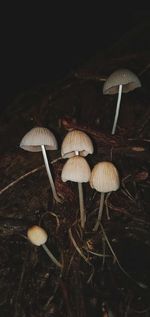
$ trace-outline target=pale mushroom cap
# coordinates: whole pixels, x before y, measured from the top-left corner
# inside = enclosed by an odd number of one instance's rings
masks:
[[[41,151],[41,145],[44,145],[47,151],[48,150],[56,150],[58,146],[57,147],[57,142],[55,137],[53,133],[49,130],[47,128],[41,127],[36,127],[32,129],[27,133],[25,135],[22,139],[20,145],[20,147],[24,149],[25,150],[33,152],[37,152]]]
[[[42,228],[38,226],[35,225],[30,228],[29,228],[27,232],[27,236],[31,243],[37,246],[41,246],[41,245],[45,244],[46,240],[47,242],[48,236],[45,230]]]
[[[118,172],[115,166],[110,162],[100,162],[95,165],[91,173],[90,183],[91,187],[95,189],[100,192],[106,193],[107,192],[115,191],[119,188],[119,184],[120,185]]]
[[[87,134],[81,131],[77,130],[73,130],[73,131],[68,132],[63,141],[61,149],[61,154],[63,158],[69,158],[75,156],[75,151],[78,151],[81,156],[87,156],[88,154],[92,154],[94,149],[93,150],[93,145],[91,140]]]
[[[125,94],[126,93],[135,89],[136,88],[141,87],[141,83],[138,77],[131,71],[127,69],[119,69],[115,71],[107,78],[107,79],[104,84],[103,89],[103,94],[117,94],[119,89],[119,85],[124,85],[122,86],[122,90]]]
[[[84,182],[88,182],[90,178],[91,172],[90,168],[87,162],[84,158],[79,156],[74,156],[76,157],[69,158],[65,164],[62,170],[61,178],[63,182],[70,181],[82,183]]]

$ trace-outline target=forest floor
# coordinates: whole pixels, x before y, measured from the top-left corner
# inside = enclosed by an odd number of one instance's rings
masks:
[[[0,202],[0,315],[4,317],[62,317],[85,317],[92,316],[119,317],[150,316],[150,182],[150,48],[145,45],[143,34],[150,29],[148,25],[137,32],[132,32],[125,37],[110,50],[104,53],[99,53],[91,60],[53,87],[45,86],[19,94],[2,113],[0,121],[1,148],[0,163],[0,177],[1,181]],[[66,160],[60,159],[61,143],[66,133],[72,129],[78,129],[87,133],[91,138],[94,144],[94,153],[86,158],[91,168],[99,161],[112,161],[118,169],[120,178],[120,189],[107,197],[101,225],[97,232],[93,232],[99,206],[100,194],[90,188],[89,184],[84,184],[84,192],[87,220],[84,233],[80,226],[77,184],[69,182],[63,183],[61,179],[61,171]],[[43,164],[41,153],[32,153],[22,150],[19,145],[22,138],[33,126],[44,126],[53,131],[58,141],[59,151],[48,151],[49,161],[52,161],[53,173],[57,192],[63,197],[63,204],[56,204],[53,199],[47,176]],[[118,68],[127,68],[135,72],[140,79],[142,86],[122,96],[120,115],[115,136],[110,135],[114,117],[117,95],[103,95],[102,89],[104,82],[111,73]],[[27,238],[27,230],[32,224],[40,225],[48,232],[48,238],[47,245],[63,266],[61,270],[52,263],[42,248],[31,245]],[[139,44],[133,49],[131,44],[133,41]],[[106,216],[109,210],[110,219]]]

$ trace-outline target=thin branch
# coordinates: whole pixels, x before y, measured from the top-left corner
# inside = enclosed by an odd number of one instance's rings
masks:
[[[0,195],[10,188],[11,187],[12,187],[19,182],[29,176],[40,170],[44,168],[44,165],[42,165],[32,170],[21,176],[14,181],[7,185],[7,186],[0,190]]]
[[[83,253],[82,251],[78,246],[72,234],[71,227],[69,230],[69,236],[76,250],[84,260],[84,261],[90,265],[90,263],[88,259]]]
[[[21,176],[12,182],[2,189],[0,191],[0,195],[6,191],[10,188],[12,187],[19,182],[29,176],[32,175],[38,171],[42,170],[45,166],[44,164],[32,170]],[[59,160],[63,158],[62,157],[58,157],[58,158],[53,160],[52,162],[51,160],[51,164],[53,164]]]
[[[100,222],[100,226],[105,239],[110,250],[121,271],[131,280],[135,283],[140,287],[144,289],[146,289],[149,287],[145,284],[140,282],[138,282],[128,273],[127,273],[120,263],[111,245],[107,236],[103,227],[101,223]]]

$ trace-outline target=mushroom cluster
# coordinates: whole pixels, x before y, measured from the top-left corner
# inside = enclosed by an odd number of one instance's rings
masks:
[[[86,183],[90,180],[91,172],[90,168],[87,162],[84,157],[88,155],[93,153],[93,145],[91,140],[87,134],[81,131],[77,130],[73,130],[66,135],[63,141],[61,149],[61,153],[63,158],[68,158],[68,159],[63,168],[62,171],[61,177],[63,182],[70,181],[76,182],[79,184],[78,185],[80,212],[81,228],[84,229],[86,220],[86,214],[84,206],[84,202],[83,191],[82,183]]]
[[[94,168],[91,175],[90,167],[84,157],[93,153],[93,145],[91,140],[87,134],[78,130],[74,130],[67,133],[62,143],[61,150],[61,155],[63,159],[68,159],[63,168],[61,178],[63,182],[69,181],[78,182],[79,199],[80,211],[81,227],[84,228],[86,220],[86,215],[84,206],[83,189],[82,184],[90,181],[91,187],[101,192],[101,206],[99,212],[98,219],[95,227],[95,231],[101,218],[104,200],[104,193],[118,189],[119,185],[119,180],[115,179],[116,183],[112,189],[111,177],[107,175],[117,175],[115,168],[108,162],[98,163]],[[28,132],[21,140],[20,147],[27,151],[33,152],[37,152],[41,151],[43,156],[45,166],[52,191],[54,199],[60,204],[61,200],[57,193],[51,172],[46,152],[46,150],[56,150],[58,147],[56,139],[53,133],[45,127],[35,127]],[[115,134],[119,112],[122,92],[126,93],[135,89],[136,88],[141,87],[141,83],[137,76],[131,71],[127,69],[118,69],[111,74],[104,83],[103,90],[103,94],[114,94],[118,93],[118,97],[115,116],[112,130],[112,134]]]
[[[105,194],[119,189],[120,184],[118,171],[112,162],[104,161],[99,162],[93,167],[92,172],[89,165],[85,158],[89,154],[93,154],[94,151],[92,142],[89,136],[84,132],[78,130],[74,130],[67,133],[62,143],[61,150],[61,155],[62,159],[67,159],[67,160],[62,169],[61,178],[63,182],[71,181],[78,183],[79,202],[80,212],[80,218],[81,228],[84,229],[86,221],[86,213],[84,204],[83,187],[83,183],[89,182],[91,187],[92,188],[101,193],[100,204],[97,219],[93,231],[97,231],[101,221],[104,206]],[[20,146],[24,150],[32,152],[42,152],[44,162],[54,199],[58,203],[62,202],[56,191],[55,184],[51,172],[46,152],[48,150],[57,150],[58,147],[56,139],[54,135],[49,129],[42,127],[35,127],[25,134],[21,141]],[[136,88],[141,87],[141,83],[137,76],[134,73],[127,69],[120,69],[112,73],[105,82],[103,88],[103,94],[114,94],[118,93],[118,97],[115,116],[111,134],[115,134],[120,107],[122,92],[126,93],[135,89]],[[58,267],[63,267],[56,259],[46,246],[45,243],[47,240],[47,234],[45,230],[38,226],[32,226],[27,233],[28,239],[34,244],[38,246],[42,245],[42,246],[52,260]]]
[[[92,154],[94,150],[93,145],[91,140],[87,134],[78,130],[74,130],[67,133],[62,143],[61,150],[61,154],[62,158],[67,160],[62,169],[61,178],[63,182],[71,181],[78,183],[79,202],[80,212],[80,216],[81,228],[84,229],[86,221],[86,213],[84,204],[83,187],[83,183],[90,183],[91,187],[102,193],[101,194],[100,205],[98,214],[97,221],[93,230],[96,231],[98,228],[101,220],[104,203],[104,194],[110,192],[117,190],[119,187],[119,178],[117,170],[114,165],[110,162],[100,162],[96,164],[91,172],[90,167],[85,158],[88,154]],[[46,152],[46,150],[55,150],[58,148],[56,139],[54,135],[51,131],[46,128],[42,127],[35,127],[28,132],[21,140],[20,147],[28,151],[33,152],[37,152],[42,151],[44,161],[47,173],[50,183],[54,199],[58,202],[61,201],[56,191],[49,164]],[[43,243],[45,249],[45,244]]]

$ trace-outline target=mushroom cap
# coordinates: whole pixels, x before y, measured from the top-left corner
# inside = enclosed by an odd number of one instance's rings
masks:
[[[41,246],[41,245],[45,244],[46,240],[47,242],[48,236],[45,230],[39,226],[35,225],[30,228],[29,228],[27,232],[27,236],[31,243],[37,246]]]
[[[73,131],[68,132],[63,141],[61,149],[61,154],[63,158],[69,158],[75,156],[75,151],[77,151],[79,152],[81,156],[87,156],[88,154],[92,154],[94,149],[93,150],[93,145],[91,140],[87,134],[81,131],[77,130],[73,130]]]
[[[54,135],[49,129],[42,127],[37,127],[33,128],[27,133],[25,135],[22,139],[20,144],[21,145],[19,146],[25,150],[33,152],[37,152],[41,151],[41,145],[44,145],[47,151],[48,150],[56,150],[58,147],[56,139]]]
[[[115,71],[107,78],[107,79],[104,84],[103,89],[103,94],[117,94],[119,89],[119,85],[124,85],[122,86],[122,90],[125,94],[126,93],[135,89],[136,88],[141,87],[141,83],[138,77],[131,71],[127,69],[119,69]]]
[[[118,190],[119,186],[120,185],[118,172],[115,166],[110,162],[104,162],[106,161],[98,163],[94,166],[94,167],[91,173],[90,183],[91,187],[95,189],[100,192],[104,192],[105,193]]]
[[[74,156],[74,157],[68,159],[64,166],[63,167],[61,177],[62,181],[65,182],[69,180],[75,182],[83,183],[84,182],[88,182],[90,178],[91,172],[90,168],[86,160],[82,157],[78,156]]]

